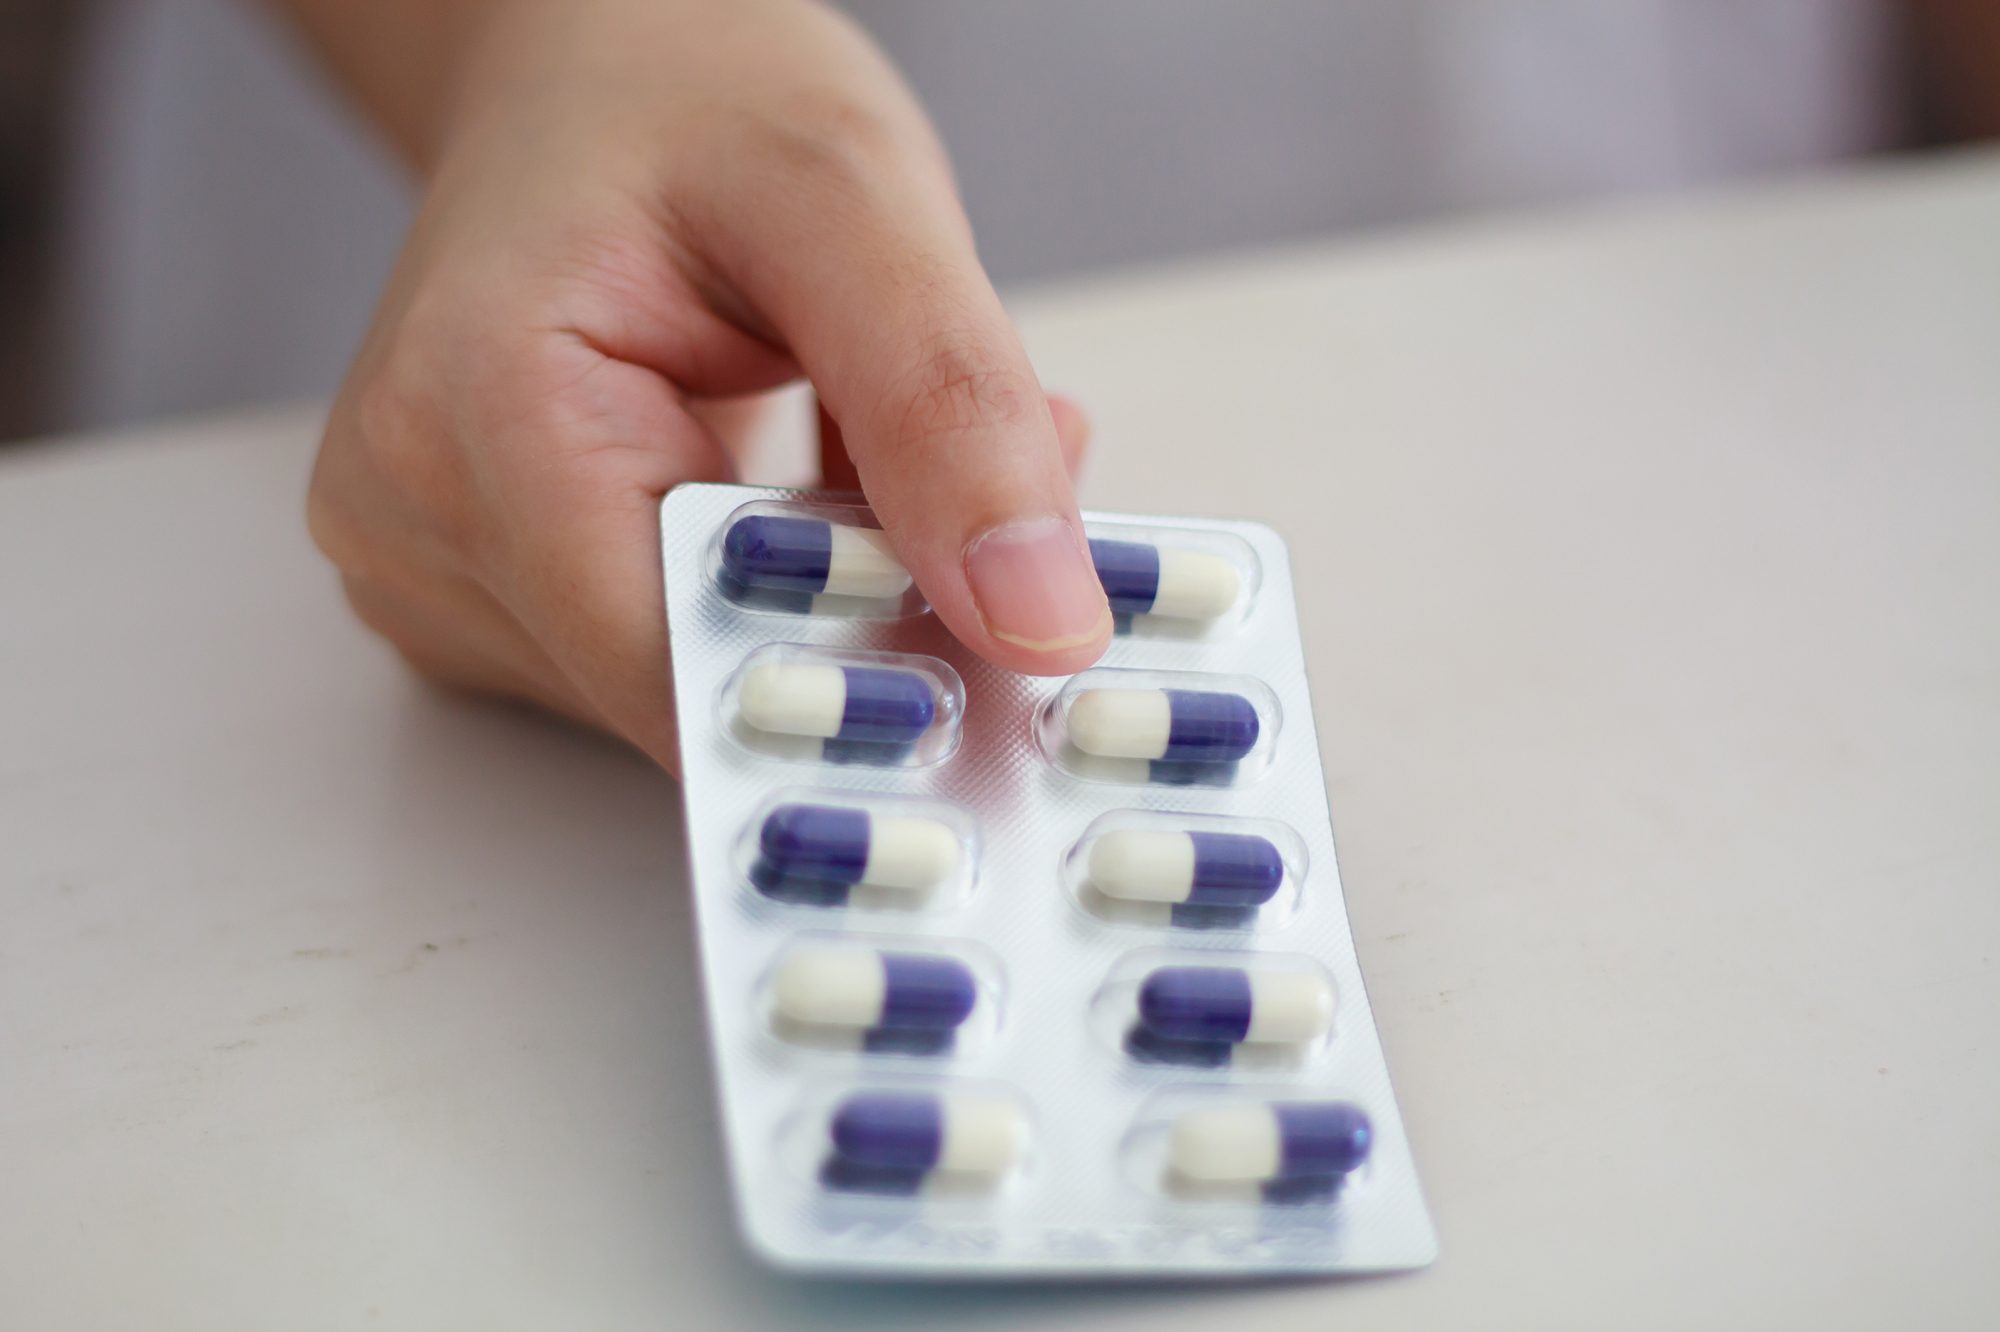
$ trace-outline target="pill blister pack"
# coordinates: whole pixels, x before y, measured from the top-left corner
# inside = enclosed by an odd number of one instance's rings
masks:
[[[728,1158],[746,1241],[769,1262],[796,1271],[910,1277],[1192,1276],[1389,1271],[1430,1263],[1436,1247],[1356,960],[1338,873],[1287,556],[1278,535],[1256,523],[1086,513],[1086,534],[1119,631],[1099,665],[1068,679],[1019,676],[977,659],[939,624],[864,505],[768,488],[699,484],[674,489],[661,504],[662,547],[699,945]]]

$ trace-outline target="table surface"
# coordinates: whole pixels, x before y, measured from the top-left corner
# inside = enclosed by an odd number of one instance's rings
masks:
[[[315,414],[288,410],[8,451],[0,471],[0,1324],[29,1328],[1072,1327],[1376,1328],[1990,1325],[2000,1286],[2000,443],[2000,157],[1977,155],[1668,206],[1377,238],[1079,284],[1022,298],[1020,316],[1046,381],[1087,397],[1101,428],[1086,500],[1110,508],[1260,517],[1292,541],[1355,934],[1444,1248],[1417,1276],[1221,1287],[879,1287],[772,1276],[740,1250],[729,1216],[692,954],[675,787],[629,753],[545,719],[428,690],[350,622],[299,521]]]

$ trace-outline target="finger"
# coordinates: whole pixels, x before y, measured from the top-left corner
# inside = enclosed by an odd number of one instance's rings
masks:
[[[1008,318],[980,266],[948,178],[915,149],[794,174],[783,198],[760,198],[732,212],[742,222],[725,237],[711,237],[717,266],[776,329],[808,374],[846,445],[863,489],[903,560],[946,625],[971,648],[1003,667],[1035,674],[1069,674],[1093,663],[1110,641],[1112,617],[1090,561],[1053,414]]]
[[[412,669],[425,677],[451,688],[538,704],[590,727],[604,729],[604,722],[542,651],[484,590],[470,584],[444,595],[415,594],[367,579],[343,575],[343,590],[357,618],[391,645]]]
[[[683,397],[682,404],[685,410],[728,454],[733,472],[739,476],[757,469],[759,458],[771,436],[769,424],[773,417],[774,397],[768,393],[719,398]]]
[[[860,491],[860,483],[837,423],[822,404],[816,403],[820,485],[828,491]],[[1089,417],[1074,401],[1065,396],[1051,394],[1048,400],[1066,470],[1074,480],[1079,475],[1091,440],[1092,429]]]
[[[520,417],[497,444],[498,491],[494,503],[505,527],[494,591],[607,726],[672,772],[679,772],[661,574],[657,503],[668,488],[683,481],[728,480],[732,469],[724,448],[684,408],[672,388],[648,369],[607,358],[582,375],[569,366],[556,377],[575,386],[571,395]],[[551,462],[552,446],[565,455]]]
[[[840,492],[857,492],[861,490],[860,480],[838,424],[822,402],[816,401],[820,485],[824,490]]]

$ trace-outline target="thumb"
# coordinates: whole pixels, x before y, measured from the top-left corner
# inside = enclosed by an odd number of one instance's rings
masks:
[[[864,173],[849,160],[831,186],[795,173],[787,182],[788,206],[742,210],[728,249],[757,262],[718,265],[804,368],[843,439],[862,487],[897,552],[947,627],[976,653],[1006,668],[1030,674],[1069,674],[1091,665],[1109,643],[1113,621],[1088,553],[1056,420],[1017,336],[980,264],[948,177],[929,153],[876,156]],[[816,187],[829,190],[824,207],[812,206]]]
[[[819,486],[831,491],[860,491],[860,481],[838,426],[822,404],[816,404],[816,418],[819,465]],[[1065,466],[1073,481],[1079,477],[1091,441],[1092,427],[1089,415],[1073,400],[1065,395],[1050,393],[1048,400]]]

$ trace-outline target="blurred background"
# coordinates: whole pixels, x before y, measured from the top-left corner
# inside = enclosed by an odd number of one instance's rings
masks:
[[[1981,0],[1902,5],[1859,0],[1013,0],[1005,5],[908,0],[850,0],[846,7],[879,38],[927,101],[953,153],[984,256],[1002,284],[1425,219],[1681,190],[1990,134],[2000,113],[2000,5]],[[332,390],[360,335],[414,205],[414,185],[328,86],[277,20],[249,0],[0,0],[0,440]]]

